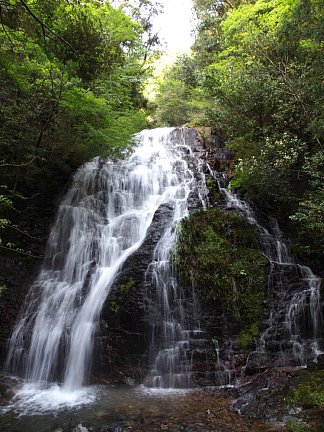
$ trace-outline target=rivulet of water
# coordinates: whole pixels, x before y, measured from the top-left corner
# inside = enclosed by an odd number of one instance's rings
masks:
[[[208,204],[206,184],[202,161],[195,157],[190,146],[186,145],[186,138],[184,133],[181,143],[176,146],[180,156],[178,167],[183,179],[175,193],[174,202],[175,208],[173,220],[156,246],[153,259],[146,273],[146,280],[147,284],[153,292],[148,293],[148,301],[154,304],[149,315],[152,331],[151,352],[150,356],[151,362],[151,368],[149,376],[145,380],[145,385],[150,387],[171,388],[188,388],[191,384],[192,360],[192,345],[197,342],[197,337],[202,333],[200,329],[197,309],[198,305],[193,287],[184,289],[178,282],[172,266],[171,251],[176,241],[176,228],[179,222],[188,214],[188,195],[195,190],[199,207],[206,210]],[[188,157],[195,169],[195,173],[190,169],[186,160]]]
[[[225,198],[228,207],[233,209],[244,215],[251,224],[255,226],[260,235],[260,250],[265,255],[269,262],[268,291],[269,317],[266,323],[265,328],[260,337],[257,348],[259,352],[271,352],[276,359],[272,366],[283,366],[287,365],[300,366],[306,366],[310,361],[317,362],[318,355],[323,353],[320,347],[323,342],[323,336],[322,332],[323,320],[321,309],[320,290],[321,280],[312,272],[310,268],[296,263],[288,253],[288,249],[276,220],[270,218],[266,227],[260,223],[249,204],[230,191],[220,186],[220,190]]]

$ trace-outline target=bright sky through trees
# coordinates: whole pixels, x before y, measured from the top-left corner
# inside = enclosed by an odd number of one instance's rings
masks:
[[[156,17],[154,21],[154,27],[156,32],[158,32],[160,39],[166,43],[166,50],[171,54],[178,54],[188,52],[193,42],[192,30],[193,24],[193,4],[191,0],[162,0],[163,8],[163,12]]]

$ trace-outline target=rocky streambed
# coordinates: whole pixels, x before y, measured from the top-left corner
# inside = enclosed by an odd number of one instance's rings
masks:
[[[152,391],[142,387],[130,388],[96,387],[95,391],[97,399],[90,404],[54,412],[41,411],[34,406],[34,413],[30,406],[24,412],[24,404],[17,398],[9,408],[2,406],[2,415],[0,419],[0,430],[11,432],[88,432],[124,432],[128,431],[141,432],[167,431],[172,432],[221,432],[276,431],[283,430],[281,426],[268,425],[256,420],[244,418],[233,409],[233,397],[213,388],[189,390],[169,391]]]
[[[85,388],[82,404],[74,403],[72,397],[68,407],[60,408],[55,406],[56,389],[48,394],[19,395],[19,389],[22,383],[8,378],[2,378],[1,391],[1,405],[0,430],[8,432],[137,432],[156,432],[160,431],[177,432],[263,432],[278,431],[297,432],[319,432],[324,430],[324,408],[311,402],[320,397],[324,381],[324,370],[311,371],[306,369],[277,368],[267,370],[252,377],[246,377],[237,387],[220,388],[210,387],[181,390],[148,389],[142,386],[107,386],[101,385]],[[43,401],[48,398],[48,407]]]

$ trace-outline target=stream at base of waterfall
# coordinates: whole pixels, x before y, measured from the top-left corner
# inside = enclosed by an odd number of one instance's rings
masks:
[[[232,403],[233,399],[212,388],[188,390],[149,389],[143,386],[132,388],[122,388],[99,386],[91,389],[97,400],[80,407],[67,405],[59,410],[44,410],[43,403],[40,412],[35,406],[32,414],[30,408],[18,402],[0,413],[0,430],[8,432],[150,432],[159,432],[164,431],[175,432],[271,432],[283,430],[281,426],[267,425],[254,420],[245,419],[232,409]]]

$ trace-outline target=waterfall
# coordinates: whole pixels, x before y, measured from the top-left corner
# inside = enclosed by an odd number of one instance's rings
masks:
[[[71,187],[59,207],[58,213],[48,241],[46,257],[39,275],[28,294],[23,311],[11,337],[6,367],[9,373],[18,375],[35,384],[40,389],[52,382],[62,383],[61,388],[68,392],[78,391],[85,383],[91,364],[93,338],[101,311],[116,275],[122,264],[142,243],[156,211],[161,204],[168,203],[174,207],[173,223],[166,231],[156,250],[155,262],[159,270],[155,272],[156,277],[173,289],[175,284],[169,281],[169,252],[174,239],[174,228],[178,221],[187,214],[187,198],[195,183],[194,177],[183,157],[191,152],[185,144],[184,130],[162,128],[141,132],[137,137],[138,144],[131,155],[121,161],[105,161],[97,158],[81,167],[74,176]],[[165,322],[166,329],[171,323]]]
[[[188,196],[195,189],[201,209],[206,209],[208,204],[207,198],[208,192],[203,171],[204,163],[194,155],[190,146],[185,145],[186,139],[183,144],[177,148],[183,153],[183,160],[179,161],[179,168],[184,180],[175,192],[174,203],[175,207],[173,220],[158,243],[155,249],[153,259],[147,270],[145,280],[151,291],[147,293],[149,320],[152,331],[151,351],[150,355],[151,365],[150,375],[145,378],[145,385],[150,387],[171,388],[188,388],[191,384],[192,356],[191,344],[202,332],[199,325],[198,308],[194,288],[184,290],[182,286],[178,283],[172,267],[171,256],[172,247],[176,241],[176,227],[181,220],[188,215]],[[190,160],[191,170],[185,159]]]
[[[225,198],[228,208],[232,208],[245,216],[250,223],[256,227],[260,236],[260,247],[261,251],[269,261],[268,292],[268,299],[269,317],[266,322],[258,343],[257,352],[271,354],[271,366],[305,366],[312,361],[316,363],[318,355],[323,353],[320,349],[321,331],[323,320],[321,312],[321,304],[320,293],[321,279],[312,273],[310,268],[296,263],[290,255],[276,220],[269,218],[267,227],[260,223],[248,203],[239,198],[232,192],[220,186],[220,190]]]
[[[8,373],[21,377],[32,385],[31,395],[39,394],[38,403],[42,406],[45,391],[52,386],[67,395],[65,401],[71,401],[71,395],[80,392],[87,383],[90,372],[94,338],[100,319],[100,315],[118,274],[124,263],[143,243],[154,216],[161,205],[167,205],[173,213],[171,223],[164,227],[145,275],[147,322],[152,330],[149,360],[150,370],[144,384],[149,387],[189,387],[192,383],[192,371],[193,355],[204,359],[207,344],[211,342],[218,368],[225,377],[224,384],[231,383],[232,372],[221,359],[219,342],[213,337],[208,343],[206,332],[200,328],[199,314],[194,287],[183,287],[178,284],[172,266],[172,249],[176,241],[176,229],[180,221],[194,208],[206,209],[209,204],[204,171],[206,164],[199,157],[199,151],[188,145],[187,128],[162,128],[140,132],[136,138],[137,144],[129,155],[118,161],[95,159],[87,163],[76,172],[70,188],[61,203],[48,242],[45,259],[38,277],[32,286],[10,340],[6,368]],[[258,353],[272,354],[273,366],[286,365],[303,366],[321,355],[321,330],[320,279],[307,267],[298,264],[290,257],[276,220],[269,220],[266,226],[260,223],[249,205],[228,190],[220,187],[228,208],[242,213],[259,232],[262,252],[269,260],[268,302],[269,316],[265,323],[257,348]],[[227,352],[233,352],[231,342]],[[217,179],[218,173],[210,172]],[[54,399],[49,393],[48,400]]]

